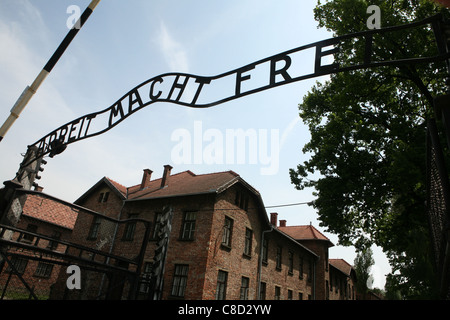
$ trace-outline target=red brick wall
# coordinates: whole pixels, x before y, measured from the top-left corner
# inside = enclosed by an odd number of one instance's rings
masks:
[[[315,279],[316,282],[315,293],[316,300],[326,300],[328,296],[329,290],[329,272],[328,249],[328,242],[321,240],[313,240],[315,241],[307,240],[303,241],[298,241],[319,256],[319,258],[316,262]],[[328,280],[328,288],[325,286]]]
[[[104,183],[99,187],[87,198],[80,202],[79,205],[94,211],[98,212],[115,219],[119,219],[119,214],[121,210],[123,202],[121,198],[106,185],[106,183]],[[108,198],[106,202],[99,202],[100,194],[105,192],[109,192]]]
[[[171,290],[173,282],[173,274],[175,265],[179,264],[184,265],[189,265],[189,270],[187,287],[185,293],[184,299],[201,299],[202,295],[208,248],[210,239],[212,216],[213,218],[214,195],[199,195],[197,196],[172,198],[128,202],[123,211],[123,215],[126,216],[130,213],[139,213],[136,217],[140,219],[144,219],[152,222],[152,231],[154,226],[155,213],[162,211],[163,207],[167,205],[171,205],[173,210],[172,227],[172,231],[169,238],[168,252],[166,260],[163,295],[162,299],[167,299],[176,298],[171,296]],[[197,212],[197,216],[194,236],[194,240],[181,240],[180,237],[184,213],[187,211],[193,211]],[[156,240],[151,240],[148,244],[144,263],[153,261],[156,245]],[[127,244],[123,241],[118,241],[115,247],[114,254],[120,254],[126,251],[130,252],[131,248],[126,248]],[[119,229],[119,240],[122,229]],[[133,250],[137,254],[138,247]]]
[[[36,273],[40,262],[26,257],[33,254],[29,251],[16,248],[8,249],[8,254],[20,254],[22,259],[27,259],[26,267],[22,276],[29,287],[33,288],[35,294],[41,298],[48,298],[51,285],[55,282],[62,267],[57,263],[44,262],[53,265],[50,276],[41,276]],[[34,233],[45,236],[52,237],[55,231],[61,233],[61,240],[68,240],[71,236],[71,230],[54,225],[41,220],[28,217],[26,208],[31,208],[25,204],[28,202],[34,203],[36,199],[43,198],[39,195],[25,194],[20,196],[24,200],[25,206],[25,210],[18,223],[15,227],[26,231],[29,224],[38,227]],[[13,295],[12,297],[20,298],[20,296],[14,296],[15,293],[22,293],[28,296],[29,292],[25,286],[15,274],[10,280],[7,287],[7,291],[9,295]],[[7,270],[9,265],[5,262],[2,270],[0,270],[0,287],[4,288],[7,280],[10,274]],[[49,240],[44,239],[40,239],[37,246],[40,248],[47,248],[49,244]],[[65,246],[60,244],[53,250],[59,252],[64,252]],[[31,245],[35,244],[36,238],[31,241],[24,239],[21,240],[22,243],[27,243]],[[19,233],[14,233],[11,240],[18,240]],[[50,205],[54,201],[49,199],[45,199],[46,205]],[[46,206],[41,209],[45,211]],[[46,258],[52,260],[49,256]]]

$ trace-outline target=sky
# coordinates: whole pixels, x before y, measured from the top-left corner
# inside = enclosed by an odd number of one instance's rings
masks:
[[[332,37],[330,33],[317,27],[313,12],[317,0],[244,0],[218,1],[196,0],[186,1],[102,0],[0,144],[2,159],[0,178],[4,181],[14,178],[28,146],[60,126],[86,114],[106,109],[137,85],[156,76],[170,72],[179,72],[202,76],[218,75],[297,47]],[[48,161],[39,184],[47,193],[72,203],[105,175],[126,186],[139,185],[144,168],[152,169],[154,178],[161,177],[164,164],[172,165],[172,174],[188,170],[200,174],[233,170],[260,192],[268,213],[277,211],[279,220],[287,220],[287,225],[303,225],[311,223],[336,245],[330,249],[329,258],[343,258],[352,265],[356,256],[355,248],[338,246],[337,237],[319,226],[316,210],[306,205],[283,206],[314,201],[313,190],[296,190],[290,180],[288,171],[309,158],[301,150],[309,140],[309,131],[298,116],[298,105],[317,81],[324,82],[325,76],[277,87],[208,108],[189,108],[171,103],[158,102],[140,110],[106,133],[95,137],[70,144],[64,152]],[[90,0],[0,0],[0,122],[5,121],[12,107],[27,85],[31,84],[68,32],[77,8],[83,13]],[[375,263],[371,271],[374,278],[373,287],[383,288],[390,267],[381,249],[373,247]],[[244,147],[228,145],[226,140],[244,132],[255,138]],[[217,91],[205,93],[212,99],[235,87],[225,81],[214,86]],[[314,53],[309,51],[295,61],[303,68],[313,68]],[[252,82],[265,81],[269,76],[262,70],[255,70],[251,75]]]

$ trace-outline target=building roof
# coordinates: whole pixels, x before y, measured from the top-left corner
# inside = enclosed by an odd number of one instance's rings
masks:
[[[299,226],[292,226],[278,227],[279,230],[287,234],[296,240],[319,240],[328,241],[329,243],[329,247],[334,246],[334,244],[322,233],[313,226],[311,225],[301,225]]]
[[[73,229],[78,215],[78,210],[75,206],[53,198],[43,193],[33,192],[28,191],[27,198],[23,208],[23,215],[49,223],[69,229]]]
[[[145,169],[143,180],[140,184],[129,187],[126,187],[119,183],[107,177],[103,177],[93,186],[74,202],[76,205],[82,205],[84,200],[92,194],[96,189],[105,184],[116,194],[123,200],[127,202],[158,199],[174,197],[191,196],[203,194],[217,194],[226,190],[230,187],[238,183],[252,193],[256,198],[264,221],[269,225],[267,215],[263,201],[259,192],[233,171],[228,171],[204,174],[196,174],[189,170],[174,174],[170,174],[172,167],[167,165],[163,177],[154,180],[150,180],[152,171]]]
[[[141,185],[138,185],[128,188],[128,200],[139,200],[160,198],[211,193],[219,193],[239,181],[243,181],[238,174],[232,171],[195,175],[192,171],[186,171],[171,175],[168,177],[167,186],[161,187],[162,178],[151,180],[146,188],[141,189]]]
[[[329,264],[333,266],[348,276],[350,276],[351,273],[353,269],[353,266],[343,259],[329,259]]]
[[[102,178],[91,188],[75,201],[76,205],[80,203],[102,184],[106,184],[122,199],[126,201],[133,201],[162,198],[184,196],[213,193],[220,193],[238,182],[242,184],[262,200],[259,192],[241,178],[238,174],[233,171],[227,171],[214,173],[202,174],[198,175],[189,170],[174,174],[168,176],[166,185],[162,188],[162,178],[155,179],[148,182],[143,189],[140,184],[129,187],[126,187],[112,179],[107,177]]]

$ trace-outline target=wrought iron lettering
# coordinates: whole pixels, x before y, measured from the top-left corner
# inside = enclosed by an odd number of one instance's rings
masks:
[[[328,39],[299,47],[261,60],[231,71],[215,76],[208,77],[182,73],[168,73],[156,76],[138,85],[118,100],[107,109],[81,117],[60,127],[38,141],[33,145],[38,147],[38,157],[51,152],[51,144],[56,141],[64,145],[101,134],[109,130],[128,117],[139,110],[155,102],[168,102],[195,108],[207,108],[248,95],[279,86],[302,80],[334,73],[364,68],[393,65],[425,63],[448,59],[450,55],[442,50],[438,50],[439,54],[434,56],[381,60],[374,55],[373,48],[383,49],[381,44],[375,43],[374,34],[387,34],[394,31],[432,26],[434,30],[439,29],[442,17],[438,15],[422,21],[400,26],[366,31]],[[351,65],[340,66],[338,62],[324,63],[323,58],[334,56],[344,42],[349,40],[361,43],[364,51],[361,60]],[[309,61],[303,61],[297,53],[311,49],[313,58],[312,64],[314,68],[312,73],[300,73],[292,68],[293,63],[304,65]],[[222,89],[223,82],[235,86],[228,89],[224,88],[219,98],[211,99],[209,92],[213,87]],[[255,86],[254,79],[256,70],[268,70],[265,83],[258,82]],[[442,47],[442,39],[437,39],[437,48]]]

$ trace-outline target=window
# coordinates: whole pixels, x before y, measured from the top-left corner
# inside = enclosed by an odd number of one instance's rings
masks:
[[[131,241],[133,240],[136,227],[136,221],[130,221],[126,223],[124,233],[122,239],[124,241]],[[129,214],[128,217],[128,219],[133,219],[137,218],[138,215],[136,214]]]
[[[312,280],[313,270],[313,262],[311,258],[309,261],[308,267],[307,280],[309,282],[313,281]]]
[[[27,259],[16,257],[18,256],[12,256],[10,260],[10,262],[14,268],[11,268],[11,267],[9,263],[7,264],[8,266],[6,270],[8,272],[12,272],[13,270],[19,274],[23,274],[26,268],[28,261]]]
[[[53,265],[51,264],[40,262],[39,263],[36,270],[34,275],[40,277],[48,278],[52,275],[51,274],[53,268]]]
[[[291,276],[293,273],[293,267],[294,253],[291,251],[289,251],[288,254],[288,260],[289,258],[288,265],[288,272]]]
[[[303,279],[303,275],[304,269],[303,270],[304,265],[304,261],[303,257],[300,257],[299,262],[299,278],[302,279]]]
[[[263,247],[262,258],[262,262],[265,264],[269,263],[268,262],[268,242],[269,242],[267,238],[265,238],[263,242]]]
[[[252,248],[252,239],[253,231],[248,228],[246,228],[245,236],[244,253],[247,256],[251,256]]]
[[[299,292],[298,297],[299,300],[303,300],[303,293],[301,292]]]
[[[281,288],[279,286],[275,286],[275,295],[274,300],[280,300],[281,298]]]
[[[150,289],[151,274],[152,272],[153,266],[153,262],[145,262],[142,274],[140,281],[139,288],[139,292],[142,293],[149,293]]]
[[[261,282],[260,285],[260,294],[259,299],[261,300],[265,300],[266,298],[266,284],[265,282]]]
[[[293,291],[292,290],[288,290],[288,300],[293,300]]]
[[[236,192],[235,201],[235,205],[236,205],[240,208],[246,211],[248,211],[248,207],[249,197],[243,193],[239,191]]]
[[[276,269],[281,270],[282,266],[282,248],[281,246],[277,246],[276,255]]]
[[[195,227],[196,219],[196,212],[185,212],[184,215],[182,229],[181,236],[181,240],[194,240]]]
[[[33,224],[28,224],[26,231],[32,233],[37,233],[38,226]],[[23,236],[23,240],[26,242],[32,242],[34,240],[34,236],[29,234],[24,234]]]
[[[173,282],[171,293],[172,296],[179,297],[184,297],[185,291],[187,284],[188,270],[189,266],[187,265],[175,265],[174,277]]]
[[[109,197],[110,192],[103,192],[105,193],[100,193],[98,200],[99,203],[103,203],[107,202],[107,201]]]
[[[222,245],[226,246],[227,247],[231,247],[232,232],[233,224],[233,220],[230,218],[226,216],[225,219],[223,228]]]
[[[242,277],[241,283],[240,296],[240,300],[248,300],[249,282],[249,278],[245,277]]]
[[[58,242],[56,241],[49,241],[47,248],[51,250],[56,250],[58,246]],[[51,237],[52,238],[56,240],[60,240],[61,236],[61,232],[55,231],[54,231]]]
[[[216,292],[216,300],[224,300],[226,299],[226,295],[227,281],[228,273],[224,271],[220,270],[219,269],[218,276]]]
[[[98,234],[100,227],[101,222],[101,218],[97,216],[96,215],[93,219],[88,235],[88,240],[93,240],[97,239]]]

